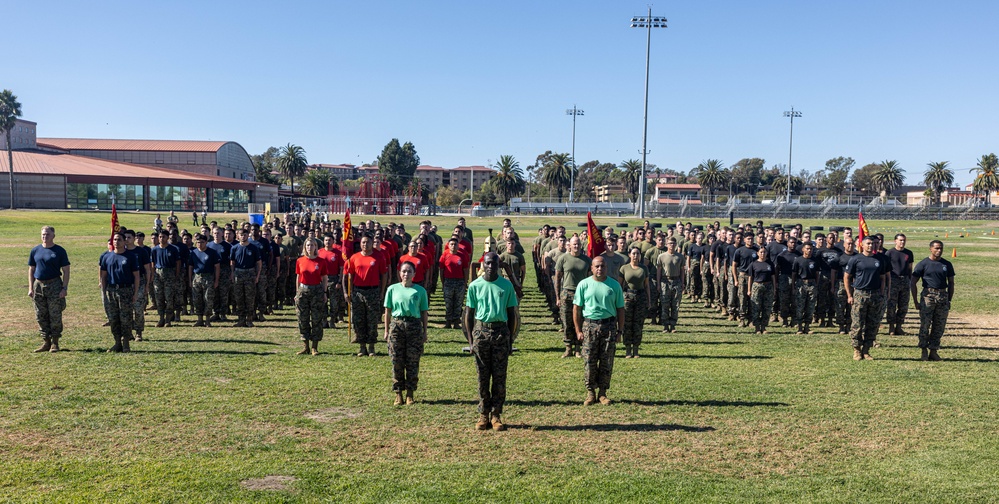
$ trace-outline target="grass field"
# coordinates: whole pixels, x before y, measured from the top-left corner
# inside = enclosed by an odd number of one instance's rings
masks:
[[[192,329],[190,317],[179,327],[145,330],[149,341],[134,344],[131,355],[105,354],[112,338],[103,321],[97,286],[97,260],[107,234],[108,213],[0,212],[0,320],[0,501],[19,502],[584,502],[760,501],[875,502],[999,502],[999,438],[996,434],[999,381],[999,237],[991,235],[999,222],[869,222],[875,232],[905,231],[918,260],[925,256],[929,239],[944,239],[948,259],[956,246],[957,293],[940,363],[921,362],[914,337],[884,337],[873,362],[853,362],[849,339],[822,328],[812,336],[796,336],[778,326],[762,337],[689,303],[682,305],[678,334],[664,334],[648,325],[641,359],[617,359],[609,406],[583,407],[582,361],[561,358],[561,337],[549,318],[530,271],[523,308],[525,325],[510,363],[505,433],[475,431],[476,371],[458,330],[431,328],[415,406],[392,407],[391,366],[382,342],[377,358],[355,358],[344,329],[327,332],[319,357],[300,356],[293,311],[287,310],[252,329]],[[61,354],[31,354],[39,342],[27,288],[26,257],[43,223],[57,226],[56,241],[68,249],[74,269]],[[121,214],[122,225],[149,230],[151,214]],[[525,245],[543,218],[514,219]],[[468,220],[479,239],[501,219]],[[431,325],[441,326],[444,308],[439,294],[431,303]],[[574,231],[579,218],[558,219]],[[916,332],[912,309],[906,331]],[[618,217],[603,223],[639,222]],[[438,217],[443,229],[455,219]]]

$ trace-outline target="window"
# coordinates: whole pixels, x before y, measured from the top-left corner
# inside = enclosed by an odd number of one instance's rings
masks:
[[[144,185],[95,184],[73,183],[67,183],[67,208],[74,209],[110,209],[113,195],[116,208],[120,210],[135,210],[144,208]]]
[[[248,191],[244,190],[230,189],[219,189],[217,188],[212,190],[212,211],[218,212],[221,211],[234,211],[241,212],[246,210],[249,199]]]

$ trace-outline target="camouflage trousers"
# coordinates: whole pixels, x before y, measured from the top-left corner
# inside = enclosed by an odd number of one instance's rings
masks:
[[[918,344],[919,348],[939,349],[941,339],[945,331],[946,323],[950,308],[950,302],[946,289],[934,289],[924,288],[921,293],[919,306],[920,326],[918,337]]]
[[[884,297],[879,290],[855,290],[853,295],[852,316],[852,325],[850,331],[853,347],[858,348],[865,346],[873,345],[879,328],[884,302]]]
[[[209,317],[211,315],[215,300],[217,290],[214,285],[214,273],[205,273],[199,274],[195,273],[192,282],[192,303],[194,311],[194,315]]]
[[[660,322],[665,327],[674,327],[678,319],[678,312],[681,300],[681,280],[678,278],[666,278],[660,285],[660,297],[661,309]]]
[[[276,280],[274,267],[262,266],[258,283],[256,289],[256,308],[261,311],[266,311],[269,307],[273,305],[275,297],[275,286]]]
[[[274,290],[275,294],[275,305],[284,305],[287,297],[286,293],[286,289],[288,281],[288,272],[284,263],[282,263],[281,274],[276,277]]]
[[[243,270],[237,269],[234,274],[233,293],[235,309],[235,314],[242,320],[252,321],[254,315],[256,304],[256,273],[254,269],[247,269]]]
[[[576,329],[573,314],[573,301],[575,289],[562,289],[559,297],[560,301],[559,311],[562,322],[563,332],[563,342],[565,346],[570,346],[578,344],[576,336]]]
[[[139,294],[134,303],[132,303],[133,315],[133,327],[138,334],[142,334],[145,324],[145,312],[146,298],[145,293],[147,286],[147,282],[143,272],[140,272]]]
[[[908,311],[910,296],[910,291],[909,278],[892,276],[886,302],[886,320],[890,328],[894,325],[900,327],[904,322],[905,317]]]
[[[701,271],[701,266],[699,262],[694,262],[691,267],[691,269],[688,274],[688,277],[691,284],[690,287],[690,291],[693,296],[698,298],[702,296],[704,291],[704,286]]]
[[[508,361],[512,348],[512,342],[509,328],[506,322],[485,323],[477,320],[472,331],[472,339],[471,352],[474,356],[478,374],[479,405],[477,410],[482,414],[501,414],[506,396],[506,384]]]
[[[730,316],[738,317],[739,302],[737,275],[734,275],[730,270],[727,275],[728,279],[727,285],[728,295],[728,311]]]
[[[388,351],[393,365],[393,376],[392,391],[416,391],[418,385],[420,360],[424,351],[424,333],[421,319],[412,317],[392,317],[388,333]]]
[[[796,314],[794,320],[794,325],[800,328],[811,324],[815,313],[818,287],[815,281],[807,281],[799,279],[796,286],[795,295]]]
[[[183,266],[180,278],[174,278],[173,294],[174,292],[173,305],[175,310],[185,310],[189,305],[188,301],[191,299],[190,290],[190,285],[187,279],[187,267]]]
[[[703,300],[709,302],[714,302],[715,298],[714,277],[709,267],[703,266],[701,272],[701,280],[703,287]]]
[[[847,333],[852,325],[851,320],[851,308],[847,301],[846,291],[844,282],[841,279],[837,281],[835,288],[836,318],[836,322],[839,328],[839,332]]]
[[[817,281],[816,298],[816,305],[814,318],[821,322],[827,320],[832,321],[835,312],[835,308],[833,300],[833,294],[830,289],[830,277],[825,277],[820,275]]]
[[[175,278],[174,271],[165,269],[154,269],[153,285],[154,295],[156,302],[157,311],[161,316],[165,312],[172,312],[174,309],[174,302],[175,296],[174,292]]]
[[[750,321],[751,316],[750,287],[751,279],[747,273],[739,272],[737,277],[738,313],[741,320]]]
[[[625,323],[622,337],[624,345],[629,346],[637,346],[641,344],[642,340],[645,319],[648,306],[648,300],[644,288],[636,291],[628,290],[624,295],[625,299],[624,318]]]
[[[377,342],[378,322],[383,309],[380,302],[380,291],[379,287],[365,288],[354,287],[351,296],[350,316],[353,330],[351,343],[362,344],[373,344]]]
[[[230,296],[232,288],[231,267],[223,266],[220,270],[218,287],[215,294],[213,305],[214,314],[220,317],[228,313],[230,302]]]
[[[790,321],[796,319],[796,307],[794,303],[795,291],[791,276],[782,274],[778,276],[778,294],[780,310],[779,312],[780,316],[783,320]]]
[[[771,311],[773,306],[774,292],[773,284],[769,282],[764,284],[754,282],[751,287],[752,319],[754,326],[759,330],[765,330],[769,322]]]
[[[616,318],[612,317],[598,321],[588,319],[584,320],[582,331],[583,335],[582,350],[582,356],[584,360],[584,384],[587,390],[604,389],[609,389],[613,370],[614,357],[616,348],[617,324]]]
[[[283,291],[285,296],[283,304],[292,305],[294,304],[294,296],[296,295],[297,275],[293,273],[295,263],[290,261],[288,273],[285,277],[284,289]]]
[[[58,339],[62,336],[63,326],[62,315],[66,305],[65,298],[59,298],[63,285],[61,278],[56,278],[48,283],[44,283],[38,279],[33,280],[34,302],[35,312],[40,334],[44,339]]]
[[[467,287],[464,280],[459,278],[445,278],[443,282],[443,287],[445,307],[445,322],[457,323],[460,322],[466,294]]]
[[[340,309],[340,305],[343,301],[342,285],[340,283],[341,275],[331,275],[327,277],[326,302],[324,305],[324,318],[334,322],[337,320]],[[279,295],[276,299],[280,299]]]
[[[295,307],[299,330],[302,341],[323,341],[323,321],[326,311],[326,305],[321,284],[312,286],[299,284],[297,293],[295,297]]]
[[[649,279],[649,291],[651,308],[648,309],[645,318],[657,319],[661,312],[661,297],[659,284],[655,278]]]
[[[131,336],[133,321],[132,312],[133,314],[132,299],[134,290],[133,286],[112,286],[108,285],[105,291],[107,301],[106,306],[106,313],[115,342],[127,341]]]
[[[726,271],[723,269],[719,272],[720,274],[715,276],[715,300],[723,307],[727,310],[728,304],[728,276]]]

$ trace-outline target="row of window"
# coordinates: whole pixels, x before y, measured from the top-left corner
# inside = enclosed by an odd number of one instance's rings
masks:
[[[206,189],[176,186],[148,186],[148,209],[146,205],[146,187],[139,185],[67,183],[67,209],[111,209],[112,199],[119,210],[158,210],[162,211],[177,210],[199,211],[207,207]],[[212,206],[208,211],[245,211],[249,202],[249,191],[233,189],[212,189]]]

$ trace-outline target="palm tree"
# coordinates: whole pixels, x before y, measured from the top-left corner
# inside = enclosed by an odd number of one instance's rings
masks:
[[[569,188],[573,177],[573,161],[571,156],[567,153],[554,153],[549,156],[545,165],[543,168],[542,179],[544,183],[555,189],[560,203],[562,202],[564,191]]]
[[[642,162],[636,159],[630,159],[621,163],[619,166],[623,172],[621,176],[624,184],[632,197],[632,202],[638,202],[639,184],[641,181]]]
[[[872,178],[875,187],[881,194],[882,201],[886,200],[888,194],[900,187],[904,183],[905,177],[897,160],[885,160],[880,163]]]
[[[493,165],[493,168],[498,171],[494,178],[496,181],[496,186],[503,198],[503,204],[507,203],[512,195],[520,194],[525,188],[524,174],[515,158],[511,155],[501,155],[498,162]]]
[[[330,181],[331,175],[328,169],[321,168],[317,168],[307,172],[302,178],[301,187],[302,193],[312,196],[326,196],[329,191]]]
[[[788,177],[782,176],[774,179],[772,186],[775,194],[782,195],[787,194]],[[805,186],[805,182],[804,179],[798,176],[791,176],[791,193],[798,195]]]
[[[982,193],[986,195],[986,201],[991,204],[991,193],[999,190],[999,158],[993,153],[982,156],[978,162],[976,167],[971,169],[972,172],[977,174],[973,186],[973,190],[977,193]]]
[[[10,90],[5,89],[0,94],[0,131],[4,132],[6,139],[9,173],[10,209],[15,209],[14,188],[14,183],[11,136],[11,130],[14,128],[17,118],[22,115],[21,106],[16,97]]]
[[[699,184],[703,187],[707,188],[709,192],[709,200],[713,200],[714,190],[725,186],[730,176],[729,170],[725,169],[721,161],[716,159],[710,159],[703,162],[696,167],[694,171]]]
[[[928,168],[924,173],[924,183],[932,193],[933,198],[940,202],[942,191],[954,183],[954,171],[948,168],[949,161],[944,161],[940,162],[931,162],[927,164]]]
[[[278,162],[278,171],[282,174],[289,178],[292,195],[293,198],[295,193],[294,180],[296,176],[300,177],[306,173],[308,166],[305,150],[300,146],[298,146],[290,143],[285,146],[280,148]]]

